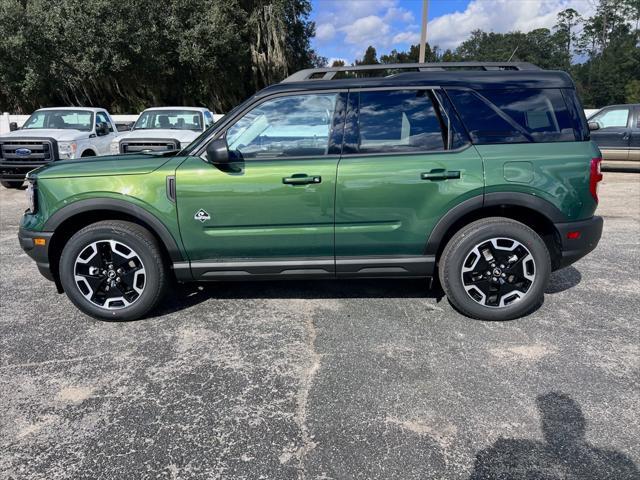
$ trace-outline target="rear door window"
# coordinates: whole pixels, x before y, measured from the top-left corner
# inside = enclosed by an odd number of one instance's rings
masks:
[[[358,122],[359,130],[358,153],[385,153],[429,151],[440,151],[445,149],[445,137],[443,131],[442,118],[434,106],[430,92],[426,90],[394,90],[389,91],[363,91],[359,93],[359,113]]]

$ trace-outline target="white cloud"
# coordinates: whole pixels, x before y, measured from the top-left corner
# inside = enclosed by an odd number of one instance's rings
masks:
[[[489,32],[503,33],[518,30],[525,32],[538,28],[551,28],[557,21],[557,14],[564,9],[573,8],[586,17],[593,13],[593,4],[587,0],[543,0],[533,1],[496,0],[490,1],[472,0],[463,12],[456,12],[438,17],[429,22],[427,30],[427,39],[430,44],[439,46],[443,48],[454,48],[469,37],[472,30],[479,29]]]
[[[345,41],[350,44],[361,46],[374,45],[386,45],[388,42],[388,35],[391,27],[379,17],[375,15],[370,15],[365,17],[359,18],[350,24],[340,28],[345,34]]]
[[[335,37],[336,30],[333,24],[329,23],[321,23],[316,28],[316,36],[315,34],[316,39],[320,41],[325,41],[330,40]]]
[[[393,7],[389,7],[385,15],[384,19],[388,21],[398,20],[407,23],[414,22],[415,18],[412,12],[403,8]]]
[[[416,32],[404,31],[406,32],[401,32],[393,36],[392,41],[393,44],[408,44],[410,45],[419,43],[420,39],[420,33]]]

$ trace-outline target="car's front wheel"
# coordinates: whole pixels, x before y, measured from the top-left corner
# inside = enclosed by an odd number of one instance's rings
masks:
[[[110,320],[132,320],[142,317],[157,305],[162,297],[167,285],[167,269],[158,244],[155,238],[148,230],[134,223],[123,221],[101,221],[85,227],[72,236],[63,249],[59,264],[60,280],[69,299],[83,312],[95,318]]]
[[[464,227],[453,236],[446,246],[440,259],[439,273],[442,286],[451,304],[465,315],[482,320],[507,320],[523,316],[531,311],[542,302],[551,271],[551,264],[549,252],[542,238],[532,229],[521,223],[507,218],[493,217],[476,221]]]

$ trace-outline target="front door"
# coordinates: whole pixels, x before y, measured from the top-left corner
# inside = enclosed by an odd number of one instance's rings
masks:
[[[332,137],[333,130],[342,134],[342,127],[336,128],[344,112],[342,94],[334,92],[287,95],[268,98],[244,114],[221,135],[225,135],[233,163],[213,166],[199,157],[188,158],[178,169],[176,175],[177,205],[182,238],[189,255],[194,276],[204,279],[227,278],[249,278],[253,276],[334,276],[334,208],[336,173],[341,141]]]
[[[339,164],[336,197],[336,266],[338,275],[353,276],[411,275],[430,276],[435,259],[424,256],[428,236],[437,222],[450,208],[472,196],[483,195],[483,172],[482,161],[475,149],[455,131],[454,124],[457,120],[446,115],[442,103],[449,100],[429,89],[407,88],[400,90],[372,90],[350,91],[343,154]]]
[[[92,140],[97,150],[96,154],[100,156],[101,155],[108,155],[110,152],[110,144],[113,139],[114,128],[111,121],[106,112],[102,112],[98,111],[95,116],[95,129],[97,129],[98,124],[103,123],[107,125],[109,129],[109,133],[102,135],[98,135]]]
[[[599,124],[599,129],[591,132],[591,137],[602,151],[604,160],[628,160],[628,155],[631,136],[631,108],[626,106],[606,108],[593,117],[590,121]]]

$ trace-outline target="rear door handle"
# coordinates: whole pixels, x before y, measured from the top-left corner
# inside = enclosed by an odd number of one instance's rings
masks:
[[[436,180],[459,179],[461,175],[460,171],[449,170],[439,169],[434,169],[429,172],[425,172],[421,174],[421,180],[428,180],[432,181]]]
[[[310,176],[306,174],[295,174],[290,177],[284,177],[282,180],[283,184],[298,185],[313,184],[317,184],[321,183],[321,176]]]

